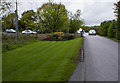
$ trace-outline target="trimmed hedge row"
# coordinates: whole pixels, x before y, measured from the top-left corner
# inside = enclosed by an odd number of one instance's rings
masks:
[[[117,27],[118,27],[118,25],[117,21],[113,20],[111,21],[105,21],[101,23],[100,28],[100,35],[103,36],[108,36],[110,38],[117,38],[115,39],[120,40],[120,32]]]

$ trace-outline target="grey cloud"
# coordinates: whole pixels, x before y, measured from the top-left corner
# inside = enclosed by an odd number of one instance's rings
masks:
[[[96,25],[101,23],[102,21],[107,20],[111,20],[115,18],[115,14],[113,12],[113,7],[114,7],[113,5],[115,1],[116,0],[102,0],[98,2],[99,1],[93,0],[91,1],[93,2],[89,2],[92,0],[54,0],[54,2],[58,2],[56,3],[62,2],[62,4],[64,4],[68,10],[74,12],[78,9],[81,9],[82,11],[82,17],[85,21],[85,24],[88,25]],[[35,10],[43,4],[49,1],[47,0],[29,0],[27,1],[23,0],[19,0],[20,5],[19,5],[18,9],[19,7],[19,13],[18,11],[20,18],[21,16],[21,14],[25,11],[32,9]],[[111,2],[108,2],[109,1]]]
[[[83,17],[85,21],[85,24],[88,25],[97,25],[101,23],[102,21],[107,20],[111,20],[115,18],[115,16],[113,12],[113,6],[114,8],[113,4],[115,3],[111,2],[97,2],[93,3],[92,4],[90,3],[83,3],[85,4],[83,10]]]

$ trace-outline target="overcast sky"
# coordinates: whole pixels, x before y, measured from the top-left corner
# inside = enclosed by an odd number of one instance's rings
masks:
[[[74,14],[76,10],[79,9],[83,12],[82,13],[81,17],[84,19],[86,27],[87,26],[91,26],[98,25],[102,22],[106,20],[112,20],[116,18],[114,12],[113,14],[114,3],[118,1],[119,0],[51,0],[56,3],[60,3],[60,2],[65,5],[67,10],[70,11],[74,12]],[[43,4],[49,1],[47,0],[18,0],[18,8],[19,12],[18,10],[19,17],[21,17],[21,15],[24,11],[33,9],[35,12],[39,6],[40,7]],[[10,0],[12,1],[14,0]]]

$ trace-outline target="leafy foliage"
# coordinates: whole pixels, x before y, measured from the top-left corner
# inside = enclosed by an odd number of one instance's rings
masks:
[[[116,39],[120,40],[120,31],[117,31],[116,34]]]
[[[87,32],[92,29],[94,29],[98,35],[99,33],[100,26],[81,26],[82,29],[86,32]]]
[[[69,12],[70,23],[70,27],[69,31],[70,33],[74,33],[80,28],[83,23],[83,22],[80,16],[81,16],[81,11],[78,9],[74,15],[72,12]]]
[[[100,28],[100,35],[105,36],[107,36],[108,29],[111,24],[111,21],[105,21],[101,23]]]
[[[11,2],[5,1],[6,0],[1,0],[0,3],[0,17],[2,15],[6,15],[10,13],[12,11],[10,9],[12,6]]]
[[[44,39],[44,40],[51,41],[63,41],[70,40],[75,38],[77,37],[73,34],[65,33],[64,34],[61,32],[56,32],[50,35],[47,35]],[[80,37],[79,35],[78,39]]]
[[[15,20],[16,16],[15,13],[11,13],[7,16],[4,16],[2,19],[2,29],[4,30],[8,28],[16,29],[15,28]]]
[[[50,3],[45,3],[47,4],[43,4],[42,7],[38,8],[37,12],[39,21],[39,25],[43,28],[46,28],[52,30],[53,32],[58,31],[60,31],[65,30],[68,24],[67,10],[66,10],[64,5],[60,4]]]
[[[116,35],[116,39],[120,40],[120,1],[119,1],[113,5],[115,5],[115,11],[114,11],[116,14],[117,20],[117,24]]]
[[[116,29],[116,21],[113,21],[108,29],[108,37],[113,38],[115,37],[115,32],[113,32],[113,29]]]
[[[31,30],[35,29],[37,25],[36,25],[35,21],[36,23],[36,13],[32,10],[28,11],[25,13],[25,12],[21,15],[23,15],[21,19],[21,26],[26,29],[31,29]]]
[[[35,29],[40,33],[46,33],[59,32],[63,32],[67,33],[65,32],[75,33],[80,27],[83,23],[83,22],[80,16],[81,16],[81,11],[78,9],[75,14],[71,14],[71,17],[70,15],[68,16],[69,13],[68,12],[63,4],[59,3],[60,4],[50,2],[48,3],[46,3],[42,5],[42,6],[37,9],[37,12],[35,12],[32,10],[24,11],[22,15],[22,18],[18,21],[18,25],[19,31],[21,31],[27,29],[33,30]],[[5,31],[6,28],[13,28],[14,30],[15,26],[15,14],[13,13],[9,14],[7,15],[9,16],[5,16],[2,18],[3,30]]]

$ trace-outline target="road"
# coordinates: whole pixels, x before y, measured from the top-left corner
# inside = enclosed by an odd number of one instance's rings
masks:
[[[118,45],[118,77],[119,83],[120,83],[120,42]]]
[[[85,57],[86,69],[85,67],[86,71],[85,80],[88,81],[118,81],[118,43],[114,41],[103,37],[97,36],[86,36],[85,39],[84,43]]]
[[[98,36],[85,36],[84,43],[84,49],[85,61],[81,63],[79,63],[69,80],[70,81],[118,81],[118,43],[114,41],[97,35]]]

